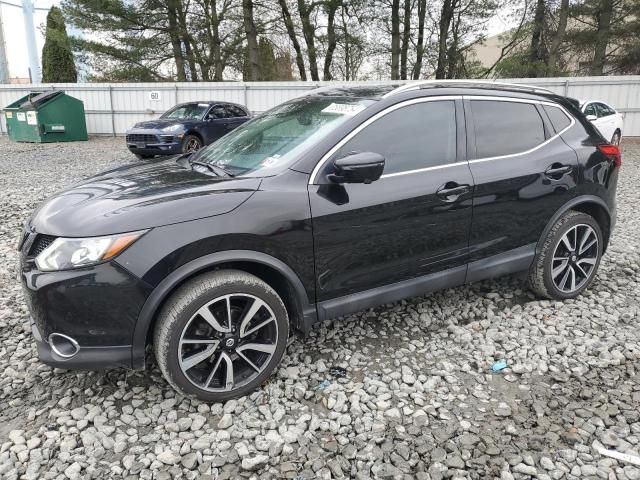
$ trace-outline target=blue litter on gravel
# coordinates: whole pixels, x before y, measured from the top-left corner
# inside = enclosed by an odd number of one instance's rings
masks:
[[[324,390],[330,386],[331,384],[331,382],[327,380],[322,381],[317,387],[318,390]]]
[[[493,364],[491,368],[492,372],[497,373],[506,368],[507,368],[507,363],[504,361],[498,361]]]

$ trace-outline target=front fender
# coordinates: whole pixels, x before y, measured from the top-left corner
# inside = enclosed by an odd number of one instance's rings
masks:
[[[171,293],[182,283],[187,279],[218,265],[231,262],[249,262],[265,265],[277,271],[287,279],[292,286],[301,310],[303,331],[316,319],[315,305],[310,304],[304,287],[300,279],[290,267],[280,260],[265,253],[246,250],[228,250],[205,255],[189,262],[179,267],[164,278],[155,288],[144,303],[135,326],[132,342],[132,366],[135,370],[144,368],[146,341],[158,310]]]

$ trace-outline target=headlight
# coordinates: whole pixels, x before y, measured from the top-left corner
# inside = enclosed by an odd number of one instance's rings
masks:
[[[84,238],[58,238],[35,258],[35,262],[40,271],[50,271],[71,269],[96,264],[113,258],[122,252],[145,233],[146,231],[135,232],[108,236]]]
[[[183,125],[179,124],[176,124],[172,125],[162,128],[161,131],[166,132],[176,132],[181,130],[184,128]]]

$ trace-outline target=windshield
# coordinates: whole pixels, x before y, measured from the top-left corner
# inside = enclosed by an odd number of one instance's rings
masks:
[[[375,100],[345,97],[330,97],[308,96],[280,105],[247,123],[195,154],[192,161],[205,162],[219,166],[234,175],[269,176],[296,158],[303,151],[320,140],[333,130],[353,116],[363,110]]]
[[[164,113],[160,118],[171,119],[189,119],[194,120],[201,119],[209,107],[209,104],[197,104],[189,104],[181,105],[177,106],[170,110]]]

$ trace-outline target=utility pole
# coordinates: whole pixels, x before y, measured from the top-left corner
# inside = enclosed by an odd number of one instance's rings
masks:
[[[4,36],[3,28],[2,9],[2,5],[0,5],[0,84],[7,83],[9,77],[8,66]]]
[[[22,0],[22,4],[24,24],[30,71],[31,83],[41,83],[41,74],[39,58],[36,45],[36,39],[34,21],[33,17],[34,7],[31,0]]]

